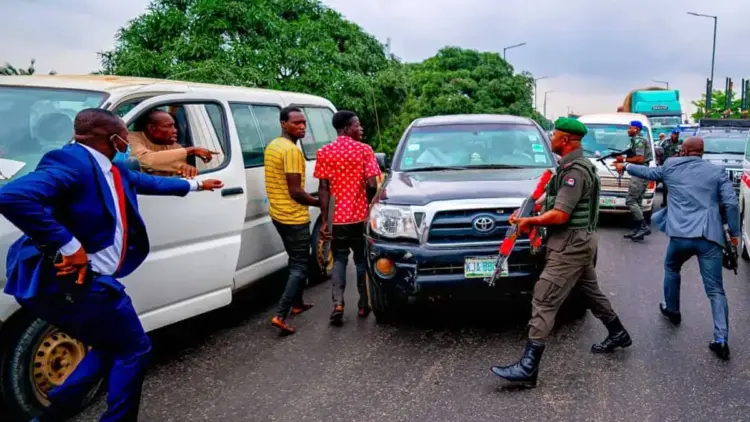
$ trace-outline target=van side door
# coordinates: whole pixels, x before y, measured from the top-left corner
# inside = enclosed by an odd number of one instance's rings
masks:
[[[229,304],[233,287],[233,278],[239,254],[246,197],[244,171],[239,142],[229,129],[233,122],[228,102],[208,94],[187,93],[157,96],[143,101],[125,115],[124,120],[132,129],[154,109],[160,109],[180,118],[186,124],[177,126],[185,145],[218,150],[209,166],[199,166],[198,181],[210,178],[223,180],[224,189],[212,192],[191,192],[185,198],[139,196],[140,211],[148,228],[152,251],[142,266],[122,282],[126,285],[146,329],[154,329]]]

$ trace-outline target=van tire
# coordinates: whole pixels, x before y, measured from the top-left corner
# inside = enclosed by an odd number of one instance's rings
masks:
[[[34,318],[26,314],[20,314],[9,321],[0,336],[0,407],[10,414],[10,420],[30,420],[38,416],[45,410],[47,405],[38,398],[32,378],[31,371],[34,355],[39,352],[42,341],[56,328],[41,319]],[[93,401],[102,384],[101,379],[88,393],[83,403],[84,408]]]
[[[333,267],[333,260],[332,253],[330,254],[329,265],[325,268],[321,267],[318,255],[321,248],[322,242],[320,238],[321,221],[319,217],[315,222],[311,236],[311,251],[309,267],[308,286],[314,286],[330,279]]]

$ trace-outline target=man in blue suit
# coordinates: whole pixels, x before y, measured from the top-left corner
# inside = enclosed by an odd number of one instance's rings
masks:
[[[616,165],[618,171],[626,171],[632,176],[663,183],[669,191],[667,209],[661,212],[666,214],[661,226],[670,239],[665,260],[664,292],[665,302],[660,304],[661,313],[676,325],[681,322],[680,303],[680,271],[683,264],[693,256],[697,256],[705,291],[710,301],[714,324],[714,339],[708,346],[720,359],[729,360],[728,333],[728,307],[722,280],[723,249],[725,244],[724,226],[722,210],[726,218],[732,242],[737,246],[740,234],[738,210],[738,201],[732,184],[723,168],[703,160],[703,139],[698,137],[692,137],[685,140],[681,147],[680,156],[666,160],[661,167],[652,168],[625,163]]]
[[[137,421],[141,390],[151,346],[125,288],[117,279],[132,273],[148,256],[149,244],[145,225],[138,212],[137,194],[185,196],[189,191],[218,189],[223,186],[219,180],[189,181],[180,179],[155,177],[128,170],[123,163],[112,161],[116,154],[127,149],[127,128],[121,119],[111,112],[99,109],[86,109],[77,114],[74,124],[75,143],[45,154],[34,171],[0,189],[0,213],[25,234],[10,247],[7,259],[7,282],[5,293],[12,295],[25,309],[93,348],[63,384],[49,392],[50,408],[37,419],[43,421],[64,420],[77,412],[86,395],[102,376],[109,375],[108,408],[101,421]]]

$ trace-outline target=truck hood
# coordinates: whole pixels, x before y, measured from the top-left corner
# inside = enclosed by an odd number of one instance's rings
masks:
[[[501,169],[455,170],[420,172],[393,172],[386,182],[378,199],[382,203],[397,205],[424,205],[436,201],[468,199],[501,198],[527,198],[535,188],[541,175],[547,169],[541,168],[526,168],[522,169]]]
[[[712,163],[713,164],[724,167],[728,169],[735,169],[743,167],[743,162],[744,156],[740,154],[704,154],[703,159]]]

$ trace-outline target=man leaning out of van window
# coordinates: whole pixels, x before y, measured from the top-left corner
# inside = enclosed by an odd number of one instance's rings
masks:
[[[143,171],[152,174],[162,176],[181,176],[191,179],[197,175],[198,170],[187,163],[187,157],[192,155],[198,157],[206,163],[212,159],[213,154],[218,154],[203,148],[190,146],[186,148],[177,143],[178,133],[174,119],[171,114],[165,111],[156,109],[150,112],[137,128],[141,131],[131,132],[128,137],[131,156],[138,160]]]

